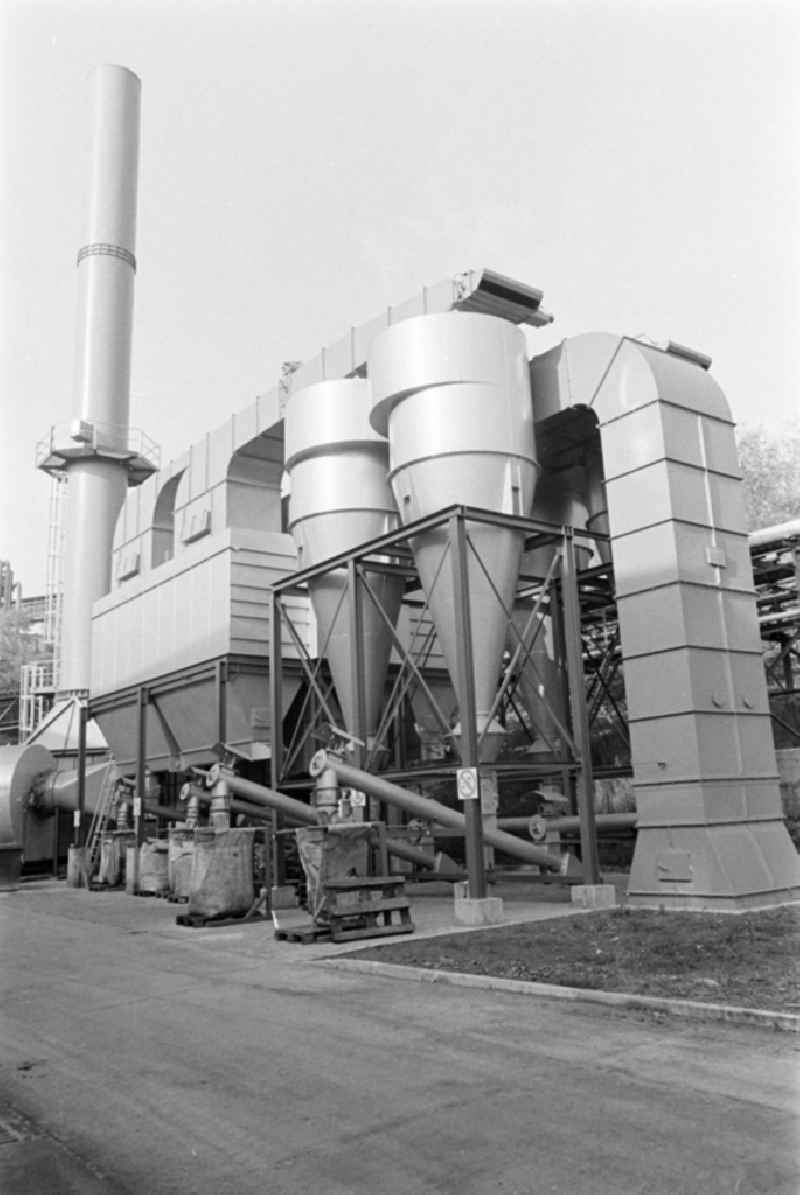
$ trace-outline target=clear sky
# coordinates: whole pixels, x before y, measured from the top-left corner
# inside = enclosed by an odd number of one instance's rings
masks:
[[[800,191],[800,5],[790,2],[566,0],[160,0],[0,1],[2,64],[2,374],[0,444],[0,558],[10,558],[27,594],[44,589],[49,481],[33,467],[35,445],[52,423],[70,419],[76,271],[88,170],[88,71],[99,62],[119,62],[138,72],[143,86],[132,420],[161,444],[165,461],[276,383],[282,360],[308,358],[351,326],[449,274],[485,264],[541,288],[557,322],[530,339],[541,350],[579,331],[604,330],[678,340],[709,353],[737,420],[777,425],[798,413],[800,370],[798,275]]]

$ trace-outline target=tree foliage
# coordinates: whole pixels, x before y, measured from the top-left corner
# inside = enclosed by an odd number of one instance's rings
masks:
[[[754,530],[800,517],[800,421],[795,421],[778,429],[771,429],[760,424],[743,426],[738,431],[737,438],[740,464],[743,476],[749,530]]]
[[[12,692],[18,688],[21,666],[32,661],[42,654],[39,636],[31,634],[28,617],[15,609],[0,609],[0,692]]]

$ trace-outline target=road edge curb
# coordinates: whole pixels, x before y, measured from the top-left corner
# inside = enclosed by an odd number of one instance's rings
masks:
[[[751,1026],[793,1033],[800,1033],[800,1015],[773,1010],[752,1009],[673,998],[611,992],[484,975],[454,972],[351,958],[328,957],[313,960],[317,964],[332,968],[412,981],[449,984],[453,986],[494,990],[544,998],[596,1004],[625,1009],[656,1011],[690,1019]]]

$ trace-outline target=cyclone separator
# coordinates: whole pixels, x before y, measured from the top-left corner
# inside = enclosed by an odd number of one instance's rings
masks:
[[[369,384],[360,378],[321,382],[291,394],[285,414],[285,461],[290,480],[290,528],[297,547],[299,569],[310,568],[397,528],[399,520],[387,477],[388,457],[386,439],[370,427],[371,394]],[[353,674],[352,603],[347,569],[339,568],[308,580],[308,591],[316,620],[319,651],[327,657],[346,728],[351,735],[364,737],[369,744],[378,724],[392,644],[390,632],[371,599],[365,595],[361,603],[363,658],[363,727],[355,707],[356,679]],[[404,587],[403,576],[366,569],[367,580],[393,627],[397,623]]]
[[[401,520],[406,524],[456,504],[501,514],[526,517],[530,513],[539,469],[535,455],[533,421],[525,337],[520,330],[504,320],[475,313],[447,313],[410,318],[384,331],[371,345],[368,369],[373,394],[372,427],[389,437],[390,477]],[[468,539],[467,570],[477,733],[483,740],[483,763],[495,758],[504,731],[489,720],[501,673],[507,613],[513,605],[524,539],[521,530],[469,520],[465,526]],[[447,527],[437,527],[413,535],[412,546],[420,580],[454,686],[461,716],[469,707],[466,678],[462,673],[456,610],[456,576],[447,562],[441,567],[449,542]]]

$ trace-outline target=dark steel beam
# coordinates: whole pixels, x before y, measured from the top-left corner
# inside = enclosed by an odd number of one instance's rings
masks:
[[[463,513],[453,514],[448,526],[448,540],[450,552],[453,586],[458,678],[461,684],[459,716],[461,727],[461,767],[477,769],[478,781],[475,798],[464,802],[465,848],[470,899],[486,898],[487,888],[483,851],[484,846],[476,707],[469,592],[467,535]]]
[[[350,600],[349,611],[349,637],[351,701],[354,726],[344,728],[360,742],[351,744],[355,749],[355,758],[358,762],[358,766],[363,766],[365,759],[366,745],[367,732],[364,681],[365,656],[364,647],[363,591],[360,571],[356,561],[352,558],[347,565],[347,588]]]
[[[562,554],[561,581],[566,659],[572,718],[572,731],[580,767],[577,780],[578,813],[580,820],[581,859],[584,883],[593,885],[600,883],[600,874],[595,825],[594,796],[594,783],[592,770],[590,735],[584,683],[579,598],[574,539],[571,528],[565,527]]]
[[[138,808],[140,812],[135,818],[136,840],[137,848],[140,848],[144,840],[144,812],[145,790],[145,775],[147,755],[147,709],[149,702],[149,695],[146,686],[139,686],[137,696],[137,723],[136,782],[135,795],[140,801]]]
[[[79,707],[78,742],[78,748],[77,805],[77,824],[75,828],[75,844],[81,851],[85,845],[85,827],[84,823],[86,802],[86,778],[88,709],[86,701],[81,701]],[[56,813],[56,822],[59,817]]]

